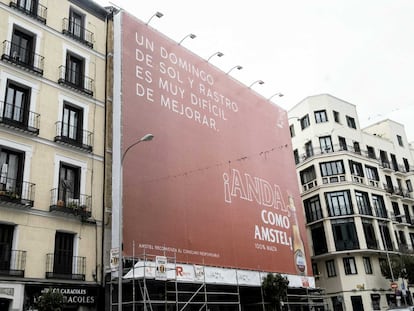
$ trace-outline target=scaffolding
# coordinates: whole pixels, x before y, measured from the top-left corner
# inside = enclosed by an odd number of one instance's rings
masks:
[[[122,311],[265,311],[270,310],[270,304],[264,300],[261,286],[252,286],[236,284],[207,283],[204,277],[195,282],[179,280],[175,277],[177,264],[175,257],[166,257],[169,264],[167,271],[170,277],[163,279],[154,277],[155,261],[156,255],[145,254],[135,257],[124,257],[124,269],[122,285],[123,294]],[[321,289],[311,288],[290,288],[287,293],[287,299],[281,303],[281,309],[285,311],[320,311],[327,310],[326,297]],[[117,292],[118,278],[116,277],[109,282],[111,295],[110,303],[112,311],[118,310]]]

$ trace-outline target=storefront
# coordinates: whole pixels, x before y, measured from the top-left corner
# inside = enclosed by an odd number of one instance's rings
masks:
[[[26,285],[24,292],[24,304],[23,309],[24,311],[35,310],[36,302],[39,296],[48,291],[50,291],[63,294],[63,302],[62,311],[67,311],[96,310],[100,310],[99,305],[100,288],[96,285],[90,286],[51,284],[42,284],[40,285]]]

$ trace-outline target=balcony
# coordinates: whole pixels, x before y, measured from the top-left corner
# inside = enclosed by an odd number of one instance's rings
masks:
[[[9,62],[17,66],[35,73],[43,76],[44,57],[40,55],[35,53],[31,50],[29,50],[21,46],[15,44],[10,41],[5,40],[3,43],[2,53],[1,60]]]
[[[4,276],[23,277],[25,273],[26,257],[26,251],[18,250],[3,250],[0,244],[1,255],[2,254],[0,261],[0,275]]]
[[[50,212],[57,212],[69,215],[79,216],[83,221],[91,217],[91,196],[86,195],[82,194],[76,195],[72,192],[62,189],[55,188],[51,190]]]
[[[56,132],[56,136],[54,137],[54,141],[80,149],[88,152],[92,152],[92,133],[88,131],[80,129],[76,126],[72,126],[68,124],[61,121],[55,123]]]
[[[88,47],[93,48],[93,33],[89,31],[81,25],[74,22],[73,22],[67,18],[64,18],[63,21],[62,30],[63,28],[62,33],[83,44],[87,45]]]
[[[32,183],[19,181],[19,180],[1,176],[0,179],[0,204],[4,205],[5,204],[18,207],[33,207],[34,192],[35,184]]]
[[[28,1],[25,5],[24,1],[18,0],[11,0],[9,4],[10,6],[39,21],[44,24],[46,23],[47,13],[47,8],[44,6],[35,2],[36,1]]]
[[[67,87],[75,91],[78,91],[85,94],[89,96],[93,96],[93,79],[82,75],[77,71],[68,69],[63,65],[59,67],[59,76],[58,83]]]
[[[355,249],[359,249],[359,245],[358,241],[342,240],[337,240],[335,241],[336,251],[352,250]]]
[[[85,281],[86,265],[86,257],[74,256],[65,256],[65,254],[60,253],[50,253],[46,255],[46,279],[56,279]]]
[[[39,135],[39,128],[40,114],[30,111],[24,109],[13,104],[4,103],[3,101],[0,101],[0,125],[11,128],[31,134],[35,135]]]

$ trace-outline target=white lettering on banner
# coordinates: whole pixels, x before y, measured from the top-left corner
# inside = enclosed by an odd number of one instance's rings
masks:
[[[226,122],[231,119],[232,114],[239,112],[239,107],[237,103],[223,94],[215,88],[215,81],[213,75],[208,72],[204,69],[200,68],[163,46],[157,46],[157,43],[137,32],[135,34],[134,58],[135,64],[135,94],[146,102],[151,104],[159,101],[161,107],[165,108],[186,120],[191,120],[204,127],[212,130],[218,132],[221,122]],[[137,105],[144,101],[136,101]]]
[[[233,168],[230,173],[227,172],[223,173],[224,197],[224,202],[232,204],[235,197],[245,201],[256,203],[261,210],[260,215],[261,224],[254,224],[253,233],[253,240],[262,242],[254,242],[255,249],[259,250],[275,252],[279,251],[275,244],[292,249],[292,244],[290,216],[291,216],[288,206],[285,203],[279,185],[270,182],[262,178],[246,173],[242,173],[238,170]],[[270,245],[262,243],[270,243]]]
[[[223,173],[225,202],[232,203],[232,197],[237,197],[243,200],[254,202],[254,201],[260,205],[267,207],[271,207],[288,213],[288,208],[284,202],[279,185],[275,184],[271,185],[271,183],[266,180],[259,177],[253,177],[246,172],[243,177],[237,169],[232,169],[231,173]]]

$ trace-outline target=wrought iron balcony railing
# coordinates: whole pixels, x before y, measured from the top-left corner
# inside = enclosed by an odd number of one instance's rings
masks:
[[[39,128],[40,114],[33,112],[18,106],[0,101],[0,124],[4,126],[12,128],[17,129],[24,132],[37,135],[39,134]]]
[[[91,48],[93,48],[93,38],[94,34],[81,25],[67,18],[64,18],[63,21],[62,29],[63,34],[67,35],[76,40],[86,45]]]
[[[79,280],[85,281],[86,267],[86,257],[76,256],[68,256],[63,253],[50,253],[46,255],[46,278],[51,279]]]
[[[21,181],[16,179],[9,178],[6,176],[0,176],[0,204],[10,204],[18,206],[29,207],[33,207],[34,199],[34,192],[35,184],[28,182]]]
[[[51,190],[51,194],[50,211],[54,211],[72,215],[79,216],[83,219],[91,218],[91,204],[92,200],[91,196],[83,194],[76,194],[66,189],[60,188],[55,188]]]
[[[27,1],[15,0],[11,0],[9,4],[11,8],[12,7],[41,22],[45,24],[46,23],[47,13],[47,7],[44,6],[36,1]]]
[[[81,75],[79,71],[73,70],[62,65],[59,68],[59,76],[58,83],[66,86],[70,88],[83,93],[90,96],[93,96],[93,79],[83,75]]]
[[[19,277],[24,277],[25,272],[26,260],[26,251],[18,250],[9,250],[3,249],[0,245],[0,252],[3,256],[0,256],[0,275],[3,275]]]
[[[5,40],[3,43],[1,59],[7,61],[11,63],[38,74],[43,75],[44,57],[40,55],[35,53],[31,50],[25,48],[10,41]]]
[[[70,125],[61,121],[55,122],[56,131],[56,135],[54,141],[70,145],[84,150],[90,152],[92,151],[92,132],[78,128],[80,127]]]

